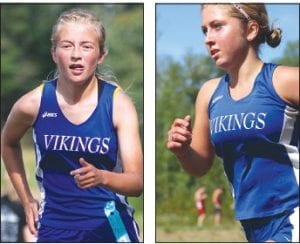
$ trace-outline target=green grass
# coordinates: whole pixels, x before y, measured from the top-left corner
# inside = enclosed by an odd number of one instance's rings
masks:
[[[241,228],[240,224],[232,219],[222,219],[222,222],[220,226],[216,227],[213,224],[213,215],[208,215],[204,223],[203,227],[199,228],[196,224],[196,216],[189,216],[188,214],[184,216],[180,216],[175,214],[169,215],[168,214],[156,216],[156,241],[159,242],[246,242],[244,234]],[[192,218],[194,220],[193,224],[190,223]]]
[[[128,200],[129,204],[135,209],[134,217],[136,222],[137,222],[138,226],[139,226],[140,234],[141,239],[143,239],[143,218],[144,220],[143,211],[143,195],[139,196],[141,197],[129,197]]]

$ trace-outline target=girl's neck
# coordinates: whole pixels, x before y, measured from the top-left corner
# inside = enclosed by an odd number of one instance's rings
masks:
[[[252,55],[248,55],[244,60],[244,61],[231,68],[228,72],[230,79],[230,86],[233,87],[246,84],[252,83],[255,79],[257,75],[261,70],[263,65],[263,63],[256,54]]]
[[[92,78],[88,80],[81,84],[73,84],[75,83],[65,81],[58,78],[57,85],[57,93],[63,98],[65,102],[71,105],[75,104],[79,102],[88,98],[90,98],[93,93],[93,92],[97,91],[98,85],[97,79],[95,75]]]

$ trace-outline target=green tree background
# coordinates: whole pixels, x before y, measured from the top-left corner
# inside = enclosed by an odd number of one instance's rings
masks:
[[[110,78],[114,78],[118,83],[127,93],[135,104],[139,118],[141,138],[143,142],[143,56],[144,44],[143,35],[144,31],[143,18],[144,13],[143,4],[31,4],[1,4],[1,129],[5,122],[11,108],[18,98],[30,90],[36,87],[44,80],[50,79],[56,68],[50,54],[51,43],[50,39],[52,28],[60,14],[64,11],[73,8],[81,8],[92,10],[102,21],[106,29],[106,46],[108,50],[108,54],[104,62],[100,68],[101,73],[105,74]],[[25,148],[24,155],[29,157],[29,161],[25,165],[31,187],[36,191],[37,186],[35,182],[34,172],[35,162],[34,162],[32,146],[31,131],[29,131],[22,142]],[[129,200],[136,210],[136,216],[142,232],[143,230],[143,196],[136,198],[129,198]],[[4,173],[3,164],[1,164],[1,190],[5,189],[5,184],[10,184],[3,177]]]
[[[194,104],[198,92],[202,84],[208,79],[222,75],[223,71],[217,68],[208,56],[195,55],[191,53],[187,53],[183,62],[174,61],[171,57],[163,57],[159,56],[157,59],[156,71],[156,226],[170,231],[177,226],[196,226],[197,214],[194,201],[194,192],[201,186],[205,186],[208,194],[207,205],[207,212],[208,214],[207,225],[212,225],[213,207],[211,203],[211,198],[214,188],[221,186],[225,188],[223,211],[224,219],[225,223],[234,223],[234,218],[231,188],[225,176],[221,160],[216,158],[212,168],[208,174],[200,178],[190,176],[185,173],[174,155],[166,149],[167,133],[174,119],[189,114],[194,118]],[[274,61],[275,63],[294,66],[299,66],[299,40],[289,43],[285,48],[284,56]]]

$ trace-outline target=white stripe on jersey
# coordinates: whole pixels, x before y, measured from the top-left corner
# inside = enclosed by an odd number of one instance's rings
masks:
[[[129,214],[129,216],[133,217],[133,213],[134,211],[133,207],[132,207],[127,203],[126,198],[124,195],[116,193],[118,194],[115,195],[119,198],[120,202],[126,206],[128,214]],[[114,166],[113,172],[122,173],[123,171],[123,166],[119,151],[119,149],[117,153],[117,158],[115,168]]]
[[[122,160],[121,160],[119,151],[118,149],[117,155],[116,164],[112,171],[118,173],[122,173],[123,171],[123,167]]]
[[[298,207],[294,209],[294,213],[292,213],[289,217],[290,222],[293,226],[292,233],[292,242],[300,243],[299,242],[299,207]]]
[[[43,179],[43,171],[40,166],[41,159],[41,155],[39,147],[37,143],[35,131],[33,128],[33,138],[35,147],[36,159],[36,175],[42,179]],[[41,201],[40,206],[39,213],[40,219],[44,211],[45,203],[45,190],[42,184],[43,183],[38,180],[37,181],[40,191],[41,197]]]
[[[279,142],[281,144],[286,148],[289,157],[294,167],[294,168],[299,169],[299,152],[297,146],[290,145],[290,144],[292,137],[297,116],[299,112],[298,110],[287,105],[285,110],[284,113],[284,119],[280,137]],[[299,181],[298,179],[298,183],[299,185]]]

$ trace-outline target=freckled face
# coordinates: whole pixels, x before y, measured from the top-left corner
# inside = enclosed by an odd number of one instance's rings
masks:
[[[205,43],[210,55],[217,65],[225,70],[228,69],[234,65],[241,63],[247,53],[247,48],[249,45],[247,41],[245,32],[242,28],[242,24],[240,20],[229,15],[228,7],[224,5],[206,5],[202,12],[202,29],[205,36]]]
[[[56,47],[52,52],[52,56],[55,63],[57,64],[59,73],[59,79],[63,81],[71,82],[80,84],[92,79],[96,71],[97,65],[102,63],[104,59],[104,55],[100,55],[99,44],[99,37],[95,29],[91,25],[87,24],[70,23],[66,23],[59,27],[57,37],[57,43]]]

